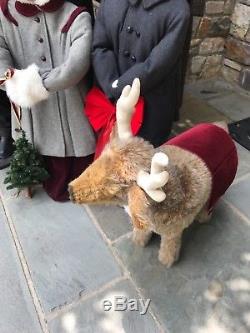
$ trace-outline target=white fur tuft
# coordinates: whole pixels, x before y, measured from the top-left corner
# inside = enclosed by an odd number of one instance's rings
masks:
[[[33,64],[22,70],[15,70],[14,76],[10,79],[6,81],[5,86],[6,84],[6,92],[11,101],[17,105],[21,107],[31,107],[40,102],[47,99],[49,97],[49,93],[43,85],[42,79],[39,73],[39,68],[34,64]]]
[[[43,6],[51,0],[19,0],[19,2],[36,6]]]

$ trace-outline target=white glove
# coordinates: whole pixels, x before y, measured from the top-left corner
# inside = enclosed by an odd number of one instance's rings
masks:
[[[114,88],[114,89],[118,87],[118,80],[115,80],[112,84],[112,88]]]
[[[42,80],[41,76],[39,74],[39,68],[34,64],[33,64],[22,70],[15,70],[13,77],[5,82],[6,92],[10,100],[17,105],[21,107],[31,107],[40,102],[47,99],[49,95],[49,93],[44,86]]]

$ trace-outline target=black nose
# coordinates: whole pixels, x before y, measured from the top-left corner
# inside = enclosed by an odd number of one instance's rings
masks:
[[[69,197],[72,202],[75,202],[74,193],[73,194],[73,189],[72,185],[69,185],[68,187]]]

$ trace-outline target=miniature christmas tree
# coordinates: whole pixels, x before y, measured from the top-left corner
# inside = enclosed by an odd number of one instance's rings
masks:
[[[25,132],[22,129],[22,136],[16,140],[15,145],[15,150],[11,160],[10,166],[10,170],[7,172],[7,176],[4,181],[5,184],[9,184],[7,187],[8,190],[16,188],[18,190],[16,195],[19,195],[22,190],[27,189],[28,193],[28,196],[31,196],[31,190],[32,186],[36,185],[41,183],[49,177],[49,174],[43,166],[41,158],[37,150],[33,146],[26,138]]]

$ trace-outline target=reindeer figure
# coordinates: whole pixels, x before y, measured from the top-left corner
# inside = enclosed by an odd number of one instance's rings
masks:
[[[140,94],[140,80],[135,79],[132,86],[125,87],[121,96],[117,103],[117,125],[113,132],[111,139],[99,158],[76,179],[68,185],[72,202],[80,204],[96,204],[111,203],[128,205],[129,211],[133,225],[133,241],[140,246],[145,246],[149,240],[153,231],[161,236],[161,243],[159,253],[159,261],[169,268],[178,259],[181,245],[182,232],[196,219],[201,223],[209,219],[212,206],[220,195],[222,195],[233,180],[237,167],[237,156],[235,152],[235,147],[227,132],[217,126],[210,124],[199,125],[196,129],[190,130],[157,149],[141,138],[132,136],[130,125],[131,116]],[[221,149],[219,141],[214,149],[213,154],[219,156],[214,163],[217,174],[213,177],[213,163],[207,163],[196,153],[191,152],[188,146],[194,140],[197,147],[198,132],[200,137],[205,136],[206,140],[201,144],[210,152],[214,142],[213,137],[224,142]],[[223,186],[217,186],[213,192],[214,182],[223,178]],[[229,167],[227,160],[236,160]],[[185,138],[189,137],[188,144]],[[205,149],[202,146],[201,152]],[[225,172],[225,177],[221,178]]]

